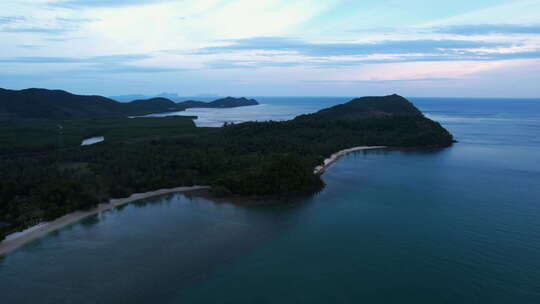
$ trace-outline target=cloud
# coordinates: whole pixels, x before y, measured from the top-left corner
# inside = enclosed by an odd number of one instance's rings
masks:
[[[251,60],[213,60],[205,62],[205,66],[211,69],[252,69],[274,67],[292,67],[301,66],[310,68],[325,69],[355,67],[360,65],[417,62],[441,62],[464,61],[476,61],[480,62],[523,59],[540,59],[540,49],[534,51],[530,51],[506,53],[494,53],[462,52],[443,55],[410,55],[404,54],[382,59],[369,59],[371,58],[361,59],[339,60],[328,58],[307,58],[303,60],[291,61],[274,61],[253,59]]]
[[[423,78],[401,79],[390,79],[368,80],[305,80],[302,82],[309,83],[334,84],[349,84],[355,83],[378,84],[396,83],[409,82],[424,82],[447,81],[460,80],[456,78],[437,78]]]
[[[435,56],[427,55],[421,55],[403,56],[389,59],[371,60],[370,59],[366,60],[358,61],[358,63],[369,63],[373,64],[382,63],[391,63],[414,62],[426,62],[449,61],[495,61],[506,60],[529,59],[536,59],[540,58],[540,53],[539,49],[534,51],[513,52],[503,53],[468,52],[461,52],[452,54]]]
[[[9,24],[10,24],[26,20],[26,18],[22,16],[0,16],[0,25]]]
[[[526,50],[510,52],[503,52],[496,48],[507,48],[516,45],[511,42],[489,42],[478,40],[386,40],[370,43],[311,43],[299,39],[276,37],[257,37],[259,38],[242,39],[230,41],[230,45],[209,47],[197,50],[192,54],[215,55],[221,55],[231,53],[241,53],[261,51],[261,54],[250,54],[251,58],[245,59],[223,59],[206,61],[205,65],[211,69],[251,69],[273,67],[288,67],[301,66],[311,68],[340,68],[353,67],[357,65],[414,62],[476,61],[493,61],[540,58],[540,50]],[[297,60],[284,60],[278,56],[291,53],[305,57]],[[275,60],[268,60],[274,56]]]
[[[253,69],[267,67],[287,67],[298,66],[302,65],[302,62],[294,61],[279,61],[257,60],[213,60],[204,63],[209,69]]]
[[[83,66],[68,68],[62,71],[54,72],[58,74],[69,74],[71,73],[80,75],[83,74],[130,74],[159,73],[185,71],[187,69],[164,67],[158,67],[134,65],[128,64],[130,63],[146,59],[152,58],[151,56],[142,54],[122,54],[118,55],[112,55],[89,57],[26,57],[0,58],[0,63],[31,64],[83,64]]]
[[[30,63],[34,64],[47,63],[93,63],[112,64],[120,62],[131,62],[151,58],[151,56],[142,54],[124,54],[122,55],[109,55],[105,56],[85,57],[22,57],[4,58],[0,58],[0,62],[7,63]]]
[[[64,18],[60,17],[55,19],[57,20],[57,21],[65,23],[81,23],[92,22],[100,19],[81,18]]]
[[[31,49],[36,49],[44,47],[41,45],[25,44],[21,44],[16,46],[20,48]]]
[[[91,73],[124,74],[144,74],[148,73],[152,74],[156,73],[160,73],[175,72],[184,71],[187,69],[173,68],[155,67],[141,66],[137,66],[121,64],[101,64],[92,66],[87,69],[78,70],[78,72],[87,73]]]
[[[454,25],[438,27],[434,28],[433,32],[437,33],[450,34],[461,35],[465,36],[480,35],[503,34],[540,34],[540,25],[537,24],[533,25],[505,24],[479,24],[475,25]]]
[[[499,53],[487,55],[485,56],[486,60],[502,60],[523,59],[536,59],[540,58],[540,50],[536,50],[532,51],[521,52],[505,53]]]
[[[197,50],[194,54],[218,54],[245,51],[293,52],[301,55],[315,57],[345,56],[387,54],[419,53],[430,54],[444,54],[446,50],[509,47],[515,44],[508,42],[494,42],[463,40],[431,40],[427,39],[419,40],[387,40],[370,43],[313,43],[293,38],[271,37],[257,37],[255,38],[233,40],[231,44],[224,46],[220,46],[208,47]]]
[[[44,40],[52,42],[63,42],[72,40],[85,39],[82,37],[50,37],[48,38],[44,38]]]
[[[38,34],[59,35],[79,29],[81,24],[95,21],[98,19],[80,18],[64,18],[60,17],[47,20],[47,26],[32,24],[34,25],[28,25],[29,19],[23,17],[19,17],[0,17],[0,25],[7,25],[9,26],[0,28],[0,32],[9,33],[31,33]]]
[[[151,56],[146,54],[120,54],[116,55],[113,55],[99,56],[87,58],[87,60],[94,61],[102,62],[105,63],[126,62],[130,62],[142,60],[151,58]]]
[[[65,33],[69,31],[69,29],[63,28],[55,28],[33,27],[21,27],[19,28],[4,28],[0,29],[0,32],[11,33],[32,33],[43,34],[56,35],[60,35]]]
[[[149,4],[156,4],[154,3],[173,1],[171,0],[67,0],[55,2],[50,5],[54,6],[68,8],[96,7],[112,7],[133,6]]]
[[[540,34],[540,24],[504,24],[459,24],[424,27],[407,27],[395,28],[389,27],[367,28],[351,30],[349,32],[354,33],[371,34],[375,33],[380,34],[411,35],[431,35],[435,34],[440,36],[440,34],[467,36],[486,36],[498,34],[499,35],[536,35]]]

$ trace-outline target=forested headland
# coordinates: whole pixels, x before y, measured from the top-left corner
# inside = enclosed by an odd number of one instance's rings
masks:
[[[148,118],[88,118],[15,120],[0,122],[0,163],[0,224],[0,240],[5,233],[44,221],[48,221],[78,209],[89,209],[112,198],[126,197],[133,193],[190,185],[210,185],[215,194],[225,196],[231,195],[246,196],[286,195],[316,191],[324,186],[320,176],[313,174],[313,169],[334,152],[356,146],[425,147],[442,147],[452,145],[453,136],[439,124],[427,118],[402,96],[390,96],[361,98],[311,114],[299,116],[289,121],[250,122],[226,125],[220,128],[197,128],[190,117]],[[103,135],[107,140],[98,144],[80,147],[81,137]]]

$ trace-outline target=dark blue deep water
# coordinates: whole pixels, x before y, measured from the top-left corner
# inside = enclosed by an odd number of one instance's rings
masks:
[[[439,121],[454,134],[459,143],[448,149],[425,151],[374,151],[351,154],[338,161],[323,177],[328,186],[314,197],[293,200],[280,205],[248,207],[213,201],[191,195],[177,194],[149,199],[91,217],[24,246],[0,261],[0,303],[453,303],[540,303],[540,100],[410,98],[429,117]],[[344,101],[348,98],[260,98],[262,106],[232,110],[222,114],[210,111],[198,113],[200,126],[247,119],[284,119]]]

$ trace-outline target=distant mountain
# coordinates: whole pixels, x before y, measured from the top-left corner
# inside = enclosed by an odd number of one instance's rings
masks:
[[[378,97],[364,97],[354,99],[344,104],[337,105],[329,108],[324,109],[312,114],[302,115],[297,118],[301,119],[309,118],[322,119],[354,119],[372,117],[403,116],[422,116],[422,113],[411,103],[408,100],[401,96],[395,94],[391,95]]]
[[[176,102],[180,101],[184,99],[185,100],[186,99],[181,97],[176,93],[168,93],[164,92],[156,95],[130,94],[126,95],[111,96],[108,98],[121,102],[130,102],[136,100],[147,99],[151,99],[160,97],[162,98],[166,98],[175,102]]]
[[[256,100],[244,98],[244,97],[240,98],[226,97],[227,98],[218,99],[214,101],[210,102],[206,102],[190,100],[179,103],[177,104],[188,108],[230,108],[246,106],[256,105],[260,104]]]
[[[182,97],[180,96],[176,93],[170,93],[165,92],[161,93],[154,97],[160,97],[169,99],[175,102],[176,102],[180,101]]]
[[[141,115],[158,112],[181,111],[185,109],[185,107],[180,106],[167,99],[161,98],[146,100],[139,100],[128,103],[121,103],[105,97],[99,96],[92,96],[76,95],[61,90],[33,89],[15,90],[0,89],[0,119],[58,119],[91,118],[112,117],[132,115]]]
[[[109,98],[119,102],[130,102],[136,100],[147,99],[155,97],[158,97],[156,96],[148,96],[140,94],[132,94],[128,95],[124,95],[112,96],[108,97]]]
[[[151,113],[163,112],[182,111],[186,109],[186,107],[181,105],[174,102],[169,99],[161,97],[156,98],[135,100],[131,102],[126,104],[131,112],[136,113],[148,114]]]
[[[134,100],[143,99],[150,99],[158,97],[161,97],[169,99],[175,102],[179,102],[190,101],[194,100],[201,101],[209,102],[220,98],[220,96],[215,94],[202,94],[194,96],[181,96],[176,93],[167,93],[165,92],[160,94],[152,95],[133,94],[125,95],[111,96],[108,98],[121,102],[129,102]]]
[[[199,94],[197,95],[193,95],[194,99],[201,100],[209,100],[209,101],[218,99],[222,97],[224,97],[223,96],[216,94]]]

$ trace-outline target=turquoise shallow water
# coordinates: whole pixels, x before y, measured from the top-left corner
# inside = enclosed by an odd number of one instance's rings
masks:
[[[461,141],[450,149],[426,151],[371,151],[355,153],[341,159],[323,176],[328,187],[313,197],[293,200],[278,206],[245,207],[179,194],[149,199],[89,218],[27,245],[0,261],[0,294],[4,303],[359,303],[540,303],[540,100],[411,99],[429,116],[442,122]],[[308,100],[297,100],[280,115],[291,115],[295,102],[302,105],[304,111],[340,101],[336,99],[320,99],[310,104]],[[271,107],[287,103],[280,99],[268,101]]]

